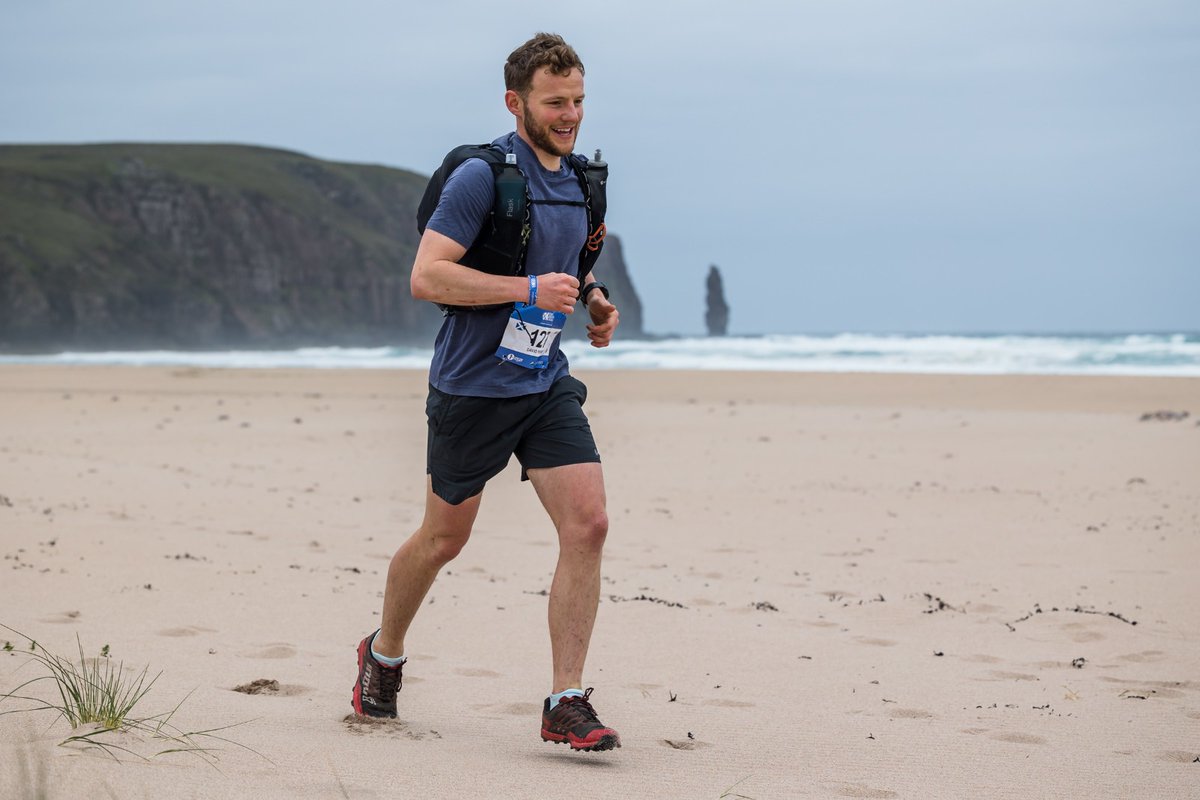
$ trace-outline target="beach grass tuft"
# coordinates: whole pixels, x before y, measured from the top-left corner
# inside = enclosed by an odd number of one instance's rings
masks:
[[[148,665],[139,672],[126,671],[123,661],[114,665],[108,644],[104,645],[98,657],[87,658],[77,635],[78,662],[51,652],[31,637],[0,623],[1,627],[29,642],[28,658],[44,670],[42,674],[27,680],[9,692],[0,692],[0,703],[10,700],[23,701],[34,705],[1,711],[0,715],[54,710],[76,730],[92,725],[90,730],[72,734],[60,742],[60,746],[78,745],[96,747],[116,760],[119,751],[147,761],[147,757],[105,735],[117,732],[135,734],[154,741],[164,748],[152,754],[189,753],[211,763],[216,761],[216,746],[208,746],[210,742],[222,742],[243,748],[264,758],[263,754],[218,734],[243,723],[186,732],[170,722],[191,692],[168,712],[144,717],[134,715],[134,709],[145,697],[162,673],[150,677]],[[46,681],[52,681],[58,693],[58,700],[48,700],[23,693],[27,687]]]
[[[735,800],[755,800],[752,797],[735,792],[734,789],[752,776],[747,775],[730,786],[718,797],[718,800],[734,799]]]

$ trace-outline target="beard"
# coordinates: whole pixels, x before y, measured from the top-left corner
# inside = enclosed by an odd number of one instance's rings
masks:
[[[562,157],[571,155],[578,133],[578,122],[574,127],[574,135],[570,142],[563,142],[555,138],[549,130],[549,126],[540,127],[530,113],[527,106],[523,113],[523,122],[526,133],[533,144],[540,149],[557,156]]]

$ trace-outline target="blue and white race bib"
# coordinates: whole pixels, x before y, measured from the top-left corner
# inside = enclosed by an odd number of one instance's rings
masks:
[[[550,350],[562,331],[567,316],[563,313],[545,310],[517,302],[509,319],[496,355],[500,360],[530,369],[543,369],[548,365]]]

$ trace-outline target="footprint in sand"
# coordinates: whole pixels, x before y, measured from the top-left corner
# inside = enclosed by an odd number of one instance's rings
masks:
[[[503,677],[502,674],[494,671],[480,668],[460,668],[455,670],[456,674],[467,677],[479,677],[496,678]]]
[[[413,730],[408,723],[397,719],[377,718],[356,715],[352,713],[343,718],[343,723],[350,734],[358,735],[386,736],[392,738],[403,738],[412,740],[441,739],[441,735],[435,730],[421,731]]]
[[[866,798],[880,800],[900,797],[897,793],[890,790],[873,788],[859,783],[841,783],[828,786],[829,789],[839,796],[854,798]]]
[[[996,680],[1030,681],[1031,682],[1039,680],[1038,676],[1030,674],[997,670],[993,670],[989,672]]]
[[[70,624],[78,621],[81,616],[81,612],[77,611],[60,612],[51,616],[40,618],[41,622],[52,624]]]
[[[680,740],[672,739],[664,739],[660,741],[663,745],[675,750],[693,750],[711,747],[710,743],[705,742],[693,739],[684,739]]]
[[[992,735],[990,738],[1001,741],[1019,744],[1046,744],[1046,739],[1036,735],[1012,732],[1010,733],[1000,733]]]
[[[734,708],[750,708],[757,707],[755,703],[726,699],[709,699],[702,702],[706,705]]]
[[[1127,654],[1116,656],[1121,660],[1136,663],[1151,663],[1161,661],[1167,657],[1163,651],[1151,650],[1136,653]]]
[[[235,687],[231,690],[242,694],[257,695],[297,696],[309,693],[314,689],[305,686],[284,684],[280,684],[278,680],[261,678]]]
[[[198,635],[201,633],[215,633],[216,630],[198,626],[184,626],[172,628],[164,629],[157,632],[159,636],[179,638],[180,637],[189,637]]]
[[[244,657],[259,659],[283,659],[295,657],[297,651],[294,647],[286,643],[268,643],[256,649],[242,653]]]
[[[854,639],[860,643],[874,646],[885,647],[890,647],[899,644],[895,641],[878,638],[859,636]]]
[[[890,713],[890,717],[895,718],[926,719],[935,718],[934,714],[925,710],[899,708],[894,710]]]
[[[1002,663],[1002,659],[997,657],[983,654],[976,654],[969,656],[963,657],[962,660],[970,662],[991,664]]]
[[[1140,681],[1132,679],[1125,679],[1102,676],[1100,680],[1107,683],[1112,683],[1132,687],[1122,691],[1121,696],[1140,696],[1144,698],[1154,697],[1164,699],[1177,699],[1185,696],[1183,692],[1200,688],[1200,684],[1193,681]]]
[[[1192,763],[1200,760],[1200,751],[1196,752],[1186,751],[1163,751],[1158,755],[1157,759],[1161,761],[1180,763]]]

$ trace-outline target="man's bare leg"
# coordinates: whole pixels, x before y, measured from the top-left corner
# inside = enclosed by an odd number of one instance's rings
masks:
[[[380,633],[375,638],[373,647],[380,656],[398,657],[404,654],[404,640],[410,624],[442,567],[456,557],[468,540],[479,508],[482,495],[477,495],[458,505],[451,505],[433,493],[431,486],[428,482],[425,515],[421,525],[395,553],[390,564],[386,584]]]
[[[549,598],[548,613],[553,665],[553,692],[558,693],[570,688],[582,688],[583,670],[596,616],[600,587],[600,573],[602,550],[608,528],[603,475],[600,463],[585,463],[545,469],[530,469],[528,475],[558,532],[560,552]]]

